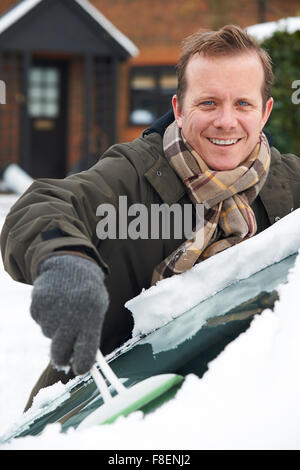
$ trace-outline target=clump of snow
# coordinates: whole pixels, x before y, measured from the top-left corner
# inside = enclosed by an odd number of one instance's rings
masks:
[[[33,400],[33,404],[29,411],[35,411],[38,409],[40,409],[48,405],[52,402],[59,396],[60,396],[66,392],[66,388],[64,383],[63,385],[62,382],[58,382],[50,386],[40,390]],[[68,397],[71,394],[67,393]]]
[[[252,25],[246,28],[248,33],[253,36],[259,41],[262,41],[274,35],[275,32],[278,31],[286,32],[290,34],[294,33],[296,31],[300,30],[300,17],[286,17],[288,18],[283,18],[277,21],[268,22]]]
[[[4,171],[2,176],[4,184],[13,191],[17,194],[20,195],[24,193],[34,181],[19,165],[13,163],[8,165]]]
[[[134,320],[133,336],[147,333],[166,324],[175,318],[226,287],[239,280],[244,279],[256,272],[297,252],[300,247],[300,210],[299,208],[261,233],[214,256],[196,265],[187,272],[160,281],[154,286],[147,290],[143,290],[138,296],[128,301],[125,305],[131,312]]]

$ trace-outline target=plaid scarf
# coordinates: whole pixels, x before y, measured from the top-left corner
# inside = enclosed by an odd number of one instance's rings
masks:
[[[182,244],[153,270],[152,285],[159,280],[184,272],[189,269],[195,264],[244,240],[253,236],[257,229],[255,215],[250,205],[258,194],[266,179],[270,164],[270,149],[265,135],[261,133],[259,141],[247,159],[234,169],[226,171],[219,171],[211,170],[193,148],[188,144],[177,125],[175,121],[166,129],[163,140],[164,152],[169,163],[181,179],[187,188],[188,195],[194,204],[204,204],[204,219],[193,237]]]

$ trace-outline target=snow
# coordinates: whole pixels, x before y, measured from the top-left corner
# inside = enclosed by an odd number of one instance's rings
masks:
[[[283,18],[277,21],[262,23],[250,26],[246,28],[248,33],[253,36],[259,41],[262,41],[270,37],[277,31],[287,32],[291,34],[300,29],[300,17],[286,17],[288,18]]]
[[[2,259],[0,256],[0,292],[1,304],[0,327],[0,392],[1,396],[0,403],[0,436],[6,425],[16,419],[24,407],[33,385],[42,370],[47,364],[49,360],[48,354],[50,341],[41,334],[39,326],[30,318],[29,307],[32,287],[13,281],[3,268]],[[0,226],[1,228],[8,209],[16,200],[16,196],[0,196]]]
[[[138,55],[139,51],[133,42],[112,24],[102,13],[87,0],[75,0],[93,19],[133,57]],[[44,0],[24,0],[1,16],[0,21],[0,34],[4,32],[20,19],[27,14],[36,6]]]
[[[198,304],[205,299],[220,291],[234,282],[248,277],[256,272],[297,252],[300,247],[300,208],[276,223],[260,234],[228,249],[200,263],[181,275],[162,280],[156,285],[147,290],[142,291],[138,296],[128,301],[125,305],[132,313],[134,320],[133,335],[145,334],[166,324],[170,321]],[[265,250],[265,246],[274,246],[276,250]],[[238,260],[237,264],[231,261]],[[226,273],[223,272],[226,265]],[[283,242],[288,239],[288,243]]]
[[[13,8],[6,13],[1,16],[0,21],[0,34],[10,27],[11,25],[17,21],[29,11],[41,2],[43,0],[26,0],[22,2],[21,2]]]
[[[174,399],[165,404],[158,410],[144,417],[141,412],[135,412],[126,418],[121,417],[113,424],[93,427],[76,431],[71,429],[65,434],[60,434],[60,424],[49,424],[40,435],[16,439],[1,446],[1,450],[32,449],[88,449],[105,450],[154,449],[300,449],[300,349],[299,333],[300,326],[299,301],[300,256],[289,274],[288,283],[279,287],[280,300],[275,303],[274,313],[267,309],[253,320],[249,329],[228,345],[222,353],[209,365],[209,369],[201,379],[192,374],[188,375]],[[49,340],[43,337],[38,326],[31,320],[29,310],[31,287],[12,281],[1,266],[0,276],[1,282],[0,288],[2,311],[0,322],[0,435],[22,420],[22,411],[30,391],[38,376],[48,362]],[[67,393],[68,386],[56,385],[42,391],[34,405],[38,408],[64,387]],[[0,219],[2,224],[5,213],[16,198],[9,196],[0,196]],[[282,220],[282,224],[276,223],[278,229],[288,224],[291,235],[294,231],[296,213]],[[257,235],[252,244],[261,243]],[[258,256],[252,259],[254,263],[262,258]]]
[[[131,56],[135,57],[139,54],[139,50],[132,41],[119,30],[93,5],[87,0],[76,0],[76,2],[92,16],[107,32],[109,34],[127,50]]]
[[[23,194],[29,187],[34,181],[19,165],[12,163],[7,166],[2,175],[3,182],[7,189],[19,195]]]

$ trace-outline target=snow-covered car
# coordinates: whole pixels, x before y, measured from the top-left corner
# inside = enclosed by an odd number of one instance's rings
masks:
[[[294,265],[299,247],[298,234],[300,230],[292,213],[270,229],[198,265],[188,274],[173,277],[142,293],[127,306],[132,309],[135,320],[140,316],[140,323],[135,321],[134,337],[105,358],[124,385],[128,388],[150,377],[162,374],[173,374],[176,379],[166,390],[152,397],[138,408],[146,414],[150,413],[175,395],[186,375],[192,373],[201,378],[207,370],[208,364],[222,352],[227,345],[248,329],[255,315],[259,314],[266,309],[272,309],[278,297],[278,286],[286,282],[289,271]],[[21,420],[0,439],[1,444],[9,442],[14,438],[40,434],[49,423],[60,423],[62,432],[82,425],[92,413],[103,406],[103,399],[91,375],[87,375],[80,377],[76,377],[66,385],[58,384],[40,391],[31,409],[24,414]],[[151,310],[160,311],[165,323],[157,327],[155,321],[143,327],[142,311],[148,319]],[[194,306],[179,310],[176,295],[185,298],[185,305],[189,304],[188,299],[193,301]],[[195,294],[193,299],[185,287],[185,282],[190,286],[190,274],[195,280],[195,285],[191,287]],[[220,277],[218,264],[227,267],[226,274]],[[285,230],[289,235],[289,243],[281,243],[286,237]],[[176,286],[179,281],[182,290],[178,294]],[[170,302],[166,305],[165,298],[169,298]],[[171,316],[168,312],[171,304]],[[174,282],[176,288],[171,290]]]

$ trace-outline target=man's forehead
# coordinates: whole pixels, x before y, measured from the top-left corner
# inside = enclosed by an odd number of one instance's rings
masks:
[[[258,90],[260,91],[264,81],[264,72],[260,59],[257,54],[253,53],[242,54],[238,54],[226,56],[204,56],[197,53],[192,57],[187,65],[186,71],[187,87],[191,86],[199,91],[209,95],[213,95],[230,90],[233,93],[246,96]]]
[[[187,76],[193,76],[195,72],[198,73],[205,73],[209,72],[214,73],[217,71],[221,72],[222,74],[226,71],[230,73],[230,69],[241,73],[251,68],[261,72],[263,75],[263,67],[259,56],[254,52],[246,52],[242,53],[238,53],[222,55],[205,55],[197,53],[192,56],[189,60],[186,69]]]

